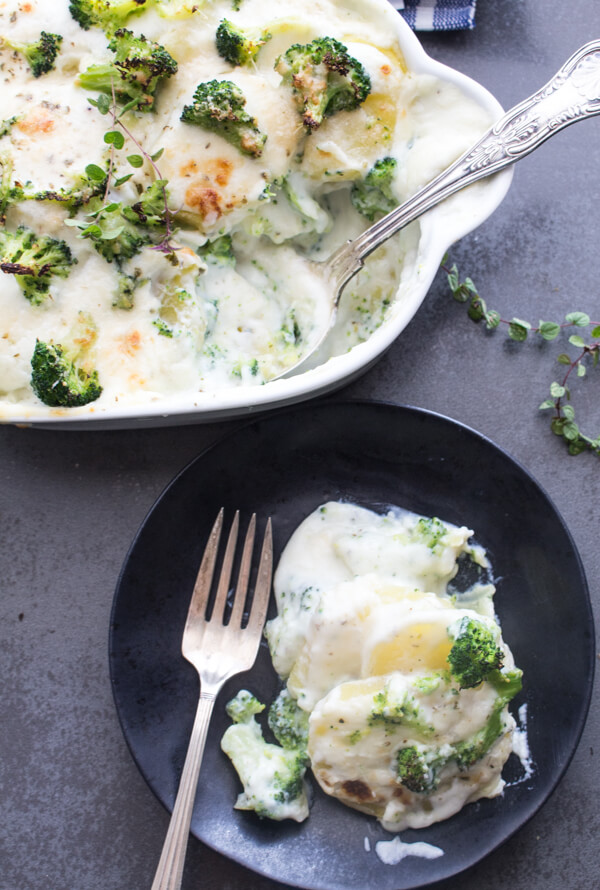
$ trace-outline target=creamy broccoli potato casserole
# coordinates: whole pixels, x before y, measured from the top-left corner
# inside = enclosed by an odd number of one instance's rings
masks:
[[[473,543],[470,529],[396,509],[381,515],[351,504],[332,502],[320,507],[300,524],[283,552],[274,580],[278,613],[266,629],[274,667],[285,685],[270,709],[264,735],[258,716],[265,707],[249,690],[243,690],[227,706],[232,723],[222,738],[222,748],[232,761],[244,786],[235,806],[275,819],[304,820],[310,812],[304,775],[309,765],[321,789],[345,804],[377,818],[390,831],[425,827],[455,814],[467,803],[503,793],[502,769],[512,751],[515,722],[507,706],[521,688],[521,676],[495,616],[490,566],[484,550]]]
[[[295,0],[71,0],[1,0],[0,7],[0,415],[10,416],[16,405],[35,415],[86,414],[117,406],[141,407],[177,396],[261,385],[296,363],[329,316],[329,297],[306,259],[320,260],[412,193],[465,149],[486,125],[481,107],[446,82],[407,71],[389,5],[369,0],[299,2]],[[339,355],[368,337],[383,321],[395,297],[403,268],[414,256],[417,227],[379,249],[345,294],[339,322],[328,349]]]

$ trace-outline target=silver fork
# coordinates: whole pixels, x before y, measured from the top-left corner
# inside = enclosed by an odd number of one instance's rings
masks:
[[[200,697],[176,799],[160,859],[151,890],[180,890],[192,813],[203,753],[210,719],[217,694],[227,679],[236,674],[251,668],[255,662],[266,616],[271,584],[272,566],[272,534],[270,518],[266,525],[253,597],[247,624],[242,624],[252,560],[257,515],[252,515],[245,538],[229,621],[225,625],[227,601],[239,527],[239,510],[235,513],[227,543],[211,614],[206,617],[224,515],[221,509],[209,537],[195,584],[182,640],[182,652],[185,658],[195,666],[200,678]]]

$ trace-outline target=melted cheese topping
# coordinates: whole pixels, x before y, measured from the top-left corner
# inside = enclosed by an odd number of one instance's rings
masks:
[[[461,688],[450,672],[448,658],[454,639],[454,629],[467,617],[489,626],[503,651],[504,670],[511,671],[515,663],[494,616],[490,567],[483,549],[471,543],[472,530],[396,509],[383,515],[346,503],[327,503],[306,518],[292,536],[281,557],[273,582],[279,614],[266,625],[274,665],[300,707],[310,714],[308,749],[312,770],[323,790],[346,804],[376,817],[389,831],[423,827],[451,816],[472,800],[499,795],[503,789],[502,768],[511,753],[515,722],[490,679],[473,688]],[[416,790],[403,782],[398,771],[398,753],[408,747],[424,753],[436,775],[429,788]],[[489,730],[491,735],[474,761],[462,761],[460,754]],[[458,567],[466,563],[478,578],[475,582],[461,582]]]
[[[0,417],[13,415],[16,406],[30,410],[31,416],[64,414],[66,409],[46,409],[32,391],[30,361],[37,340],[67,345],[82,313],[94,324],[95,341],[85,355],[85,366],[97,369],[103,395],[89,406],[67,409],[72,414],[98,412],[116,405],[136,407],[188,394],[259,385],[284,372],[304,355],[329,318],[329,291],[309,260],[322,260],[369,225],[350,203],[350,189],[381,157],[392,156],[399,162],[393,189],[399,202],[457,157],[488,125],[479,107],[448,84],[407,71],[388,4],[365,0],[351,4],[328,0],[298,6],[297,0],[279,0],[275,8],[264,0],[245,0],[235,12],[229,0],[193,4],[177,0],[155,0],[127,20],[124,26],[162,44],[178,63],[178,73],[159,84],[155,112],[125,114],[125,145],[117,151],[103,140],[112,120],[88,102],[98,96],[81,88],[78,77],[88,66],[112,60],[107,35],[97,26],[84,31],[70,15],[67,0],[6,0],[0,3],[0,121],[0,170],[6,184],[25,186],[28,194],[73,189],[89,164],[114,170],[107,200],[132,204],[157,176],[168,181],[168,205],[174,220],[175,261],[147,246],[119,268],[102,257],[76,226],[89,224],[85,205],[70,215],[59,201],[32,199],[8,204],[3,230],[13,232],[19,225],[66,242],[77,261],[66,278],[53,277],[48,298],[38,305],[29,303],[13,273],[0,274]],[[291,44],[308,42],[321,35],[340,39],[367,70],[373,88],[361,107],[327,117],[317,131],[306,133],[292,93],[273,66]],[[384,319],[397,292],[404,265],[412,260],[417,226],[380,248],[344,294],[338,325],[322,361],[365,340]],[[267,137],[261,157],[245,156],[221,136],[181,121],[182,108],[191,102],[197,84],[210,79],[231,80],[243,90],[247,110]],[[224,17],[243,29],[268,29],[272,35],[251,65],[233,68],[215,49],[215,31]],[[64,37],[53,70],[35,79],[23,55],[2,42],[33,43],[43,29]],[[237,264],[229,268],[203,262],[197,253],[204,243],[224,234],[231,235]],[[123,274],[135,282],[133,297],[126,309],[117,298]],[[146,152],[143,166],[133,168],[126,159],[141,152]],[[114,183],[127,173],[131,177],[117,188]]]

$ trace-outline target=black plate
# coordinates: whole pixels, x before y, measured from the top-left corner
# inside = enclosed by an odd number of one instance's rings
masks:
[[[409,890],[451,876],[473,864],[506,840],[538,810],[561,778],[576,748],[588,709],[594,669],[594,628],[586,581],[573,541],[552,503],[526,471],[490,441],[462,425],[426,411],[383,404],[327,401],[261,418],[236,431],[193,461],[166,489],[146,519],[129,552],[115,593],[110,640],[111,673],[116,705],[127,742],[144,777],[164,805],[171,810],[197,701],[198,685],[195,671],[180,655],[181,638],[193,582],[206,538],[219,507],[273,517],[276,557],[301,519],[324,501],[341,498],[381,510],[390,503],[476,529],[477,540],[487,548],[498,578],[496,604],[505,635],[524,674],[524,690],[514,707],[527,703],[529,739],[535,772],[528,780],[517,782],[522,773],[515,756],[507,763],[505,778],[516,783],[500,798],[474,803],[449,820],[419,831],[405,831],[401,837],[408,842],[423,840],[441,847],[445,855],[433,861],[409,857],[396,866],[383,865],[374,851],[375,841],[392,837],[374,822],[316,791],[311,816],[305,823],[273,823],[232,809],[240,786],[229,762],[220,750],[219,740],[228,723],[222,704],[243,685],[268,701],[279,687],[264,646],[253,670],[230,681],[217,702],[204,759],[192,830],[202,841],[249,868],[286,884],[318,890]]]

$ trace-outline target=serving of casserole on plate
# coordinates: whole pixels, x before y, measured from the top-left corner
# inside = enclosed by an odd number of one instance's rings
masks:
[[[0,6],[0,60],[3,76],[0,123],[0,421],[22,423],[120,426],[212,420],[296,401],[333,389],[364,370],[391,344],[419,308],[447,247],[483,221],[501,201],[511,180],[510,171],[455,196],[379,248],[344,293],[336,325],[308,371],[275,380],[302,357],[312,331],[328,315],[327,297],[310,286],[307,259],[322,260],[436,175],[472,143],[501,111],[495,99],[477,83],[431,60],[387,0],[320,0],[316,3],[213,0],[198,4],[182,0],[36,0],[26,4],[9,1]]]

